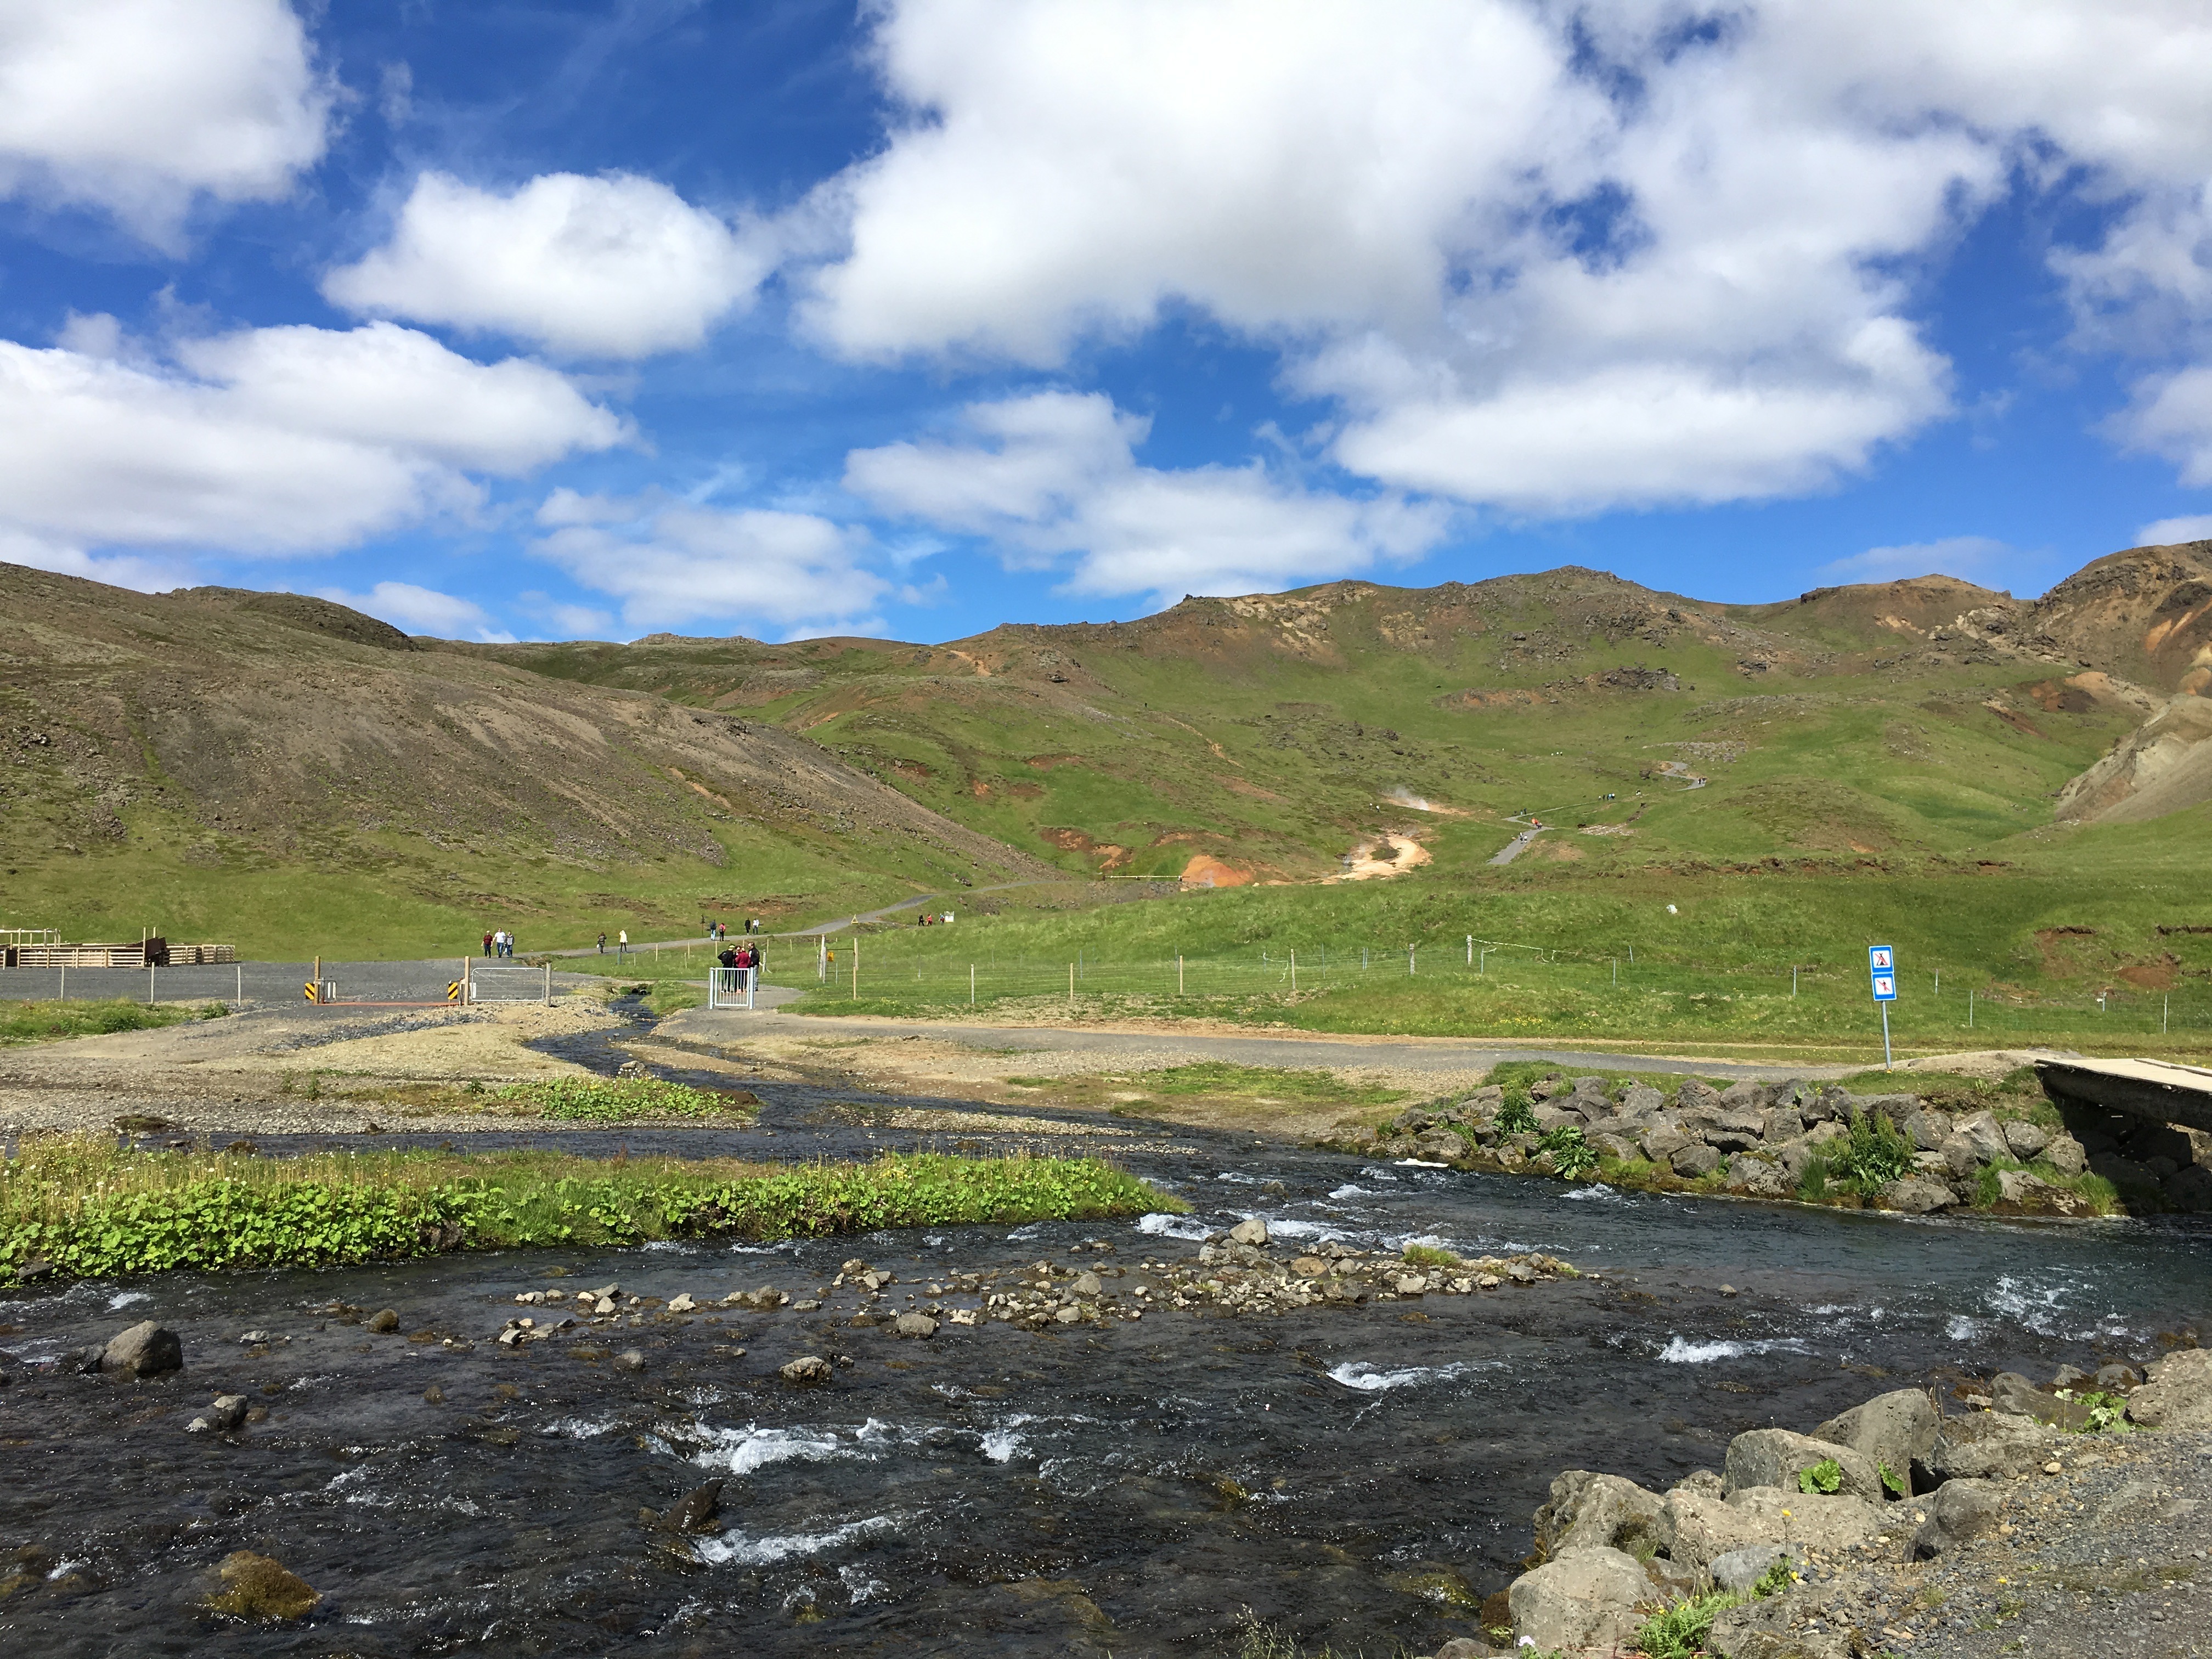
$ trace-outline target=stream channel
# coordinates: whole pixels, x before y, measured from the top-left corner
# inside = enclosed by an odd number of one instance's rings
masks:
[[[1191,1217],[884,1234],[765,1247],[690,1244],[433,1260],[343,1271],[89,1283],[0,1301],[0,1579],[29,1564],[0,1609],[0,1650],[46,1656],[185,1654],[216,1634],[196,1606],[228,1552],[271,1554],[325,1594],[307,1623],[222,1634],[223,1651],[251,1655],[1225,1654],[1251,1616],[1314,1648],[1418,1654],[1478,1628],[1477,1607],[1515,1575],[1553,1475],[1581,1466],[1660,1486],[1720,1462],[1730,1435],[1768,1424],[1802,1429],[1883,1389],[2151,1355],[2212,1315],[2212,1231],[2203,1220],[2057,1224],[1902,1218],[1631,1194],[1542,1180],[1404,1167],[1122,1119],[1063,1150],[1104,1152],[1194,1206]],[[1139,1321],[1028,1330],[990,1322],[912,1341],[850,1321],[850,1299],[566,1333],[512,1352],[494,1341],[520,1291],[619,1283],[624,1293],[708,1301],[766,1285],[810,1300],[855,1255],[897,1274],[894,1305],[951,1274],[1036,1263],[1098,1269],[1194,1255],[1200,1235],[1260,1215],[1284,1243],[1437,1241],[1468,1254],[1555,1253],[1592,1278],[1245,1318],[1155,1307]],[[501,1135],[584,1151],[811,1158],[903,1144],[996,1150],[1025,1135],[897,1130],[894,1109],[995,1109],[763,1083],[762,1128]],[[182,1334],[185,1370],[141,1384],[72,1374],[65,1352],[149,1316]],[[719,1529],[684,1539],[647,1522],[714,1475],[725,1478]],[[216,1392],[248,1393],[268,1413],[232,1437],[184,1431]],[[849,1358],[823,1389],[785,1385],[776,1368],[804,1353]],[[377,1336],[324,1309],[398,1310],[399,1332]],[[611,1364],[623,1346],[645,1354],[638,1373]]]

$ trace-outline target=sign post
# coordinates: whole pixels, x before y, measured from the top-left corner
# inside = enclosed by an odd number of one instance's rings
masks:
[[[1897,995],[1893,947],[1886,945],[1869,946],[1869,969],[1873,996],[1881,1011],[1885,1055],[1885,1069],[1893,1069],[1887,1009]]]

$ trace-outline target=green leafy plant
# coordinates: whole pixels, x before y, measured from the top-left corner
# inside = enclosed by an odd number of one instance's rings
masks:
[[[1915,1148],[1884,1112],[1863,1112],[1854,1120],[1847,1136],[1841,1142],[1832,1142],[1828,1156],[1831,1170],[1844,1177],[1862,1193],[1872,1193],[1909,1173],[1914,1166]]]
[[[1797,1479],[1801,1492],[1808,1495],[1833,1495],[1840,1491],[1844,1474],[1839,1462],[1833,1459],[1825,1459],[1799,1471]]]
[[[1462,1258],[1449,1249],[1419,1243],[1409,1243],[1402,1249],[1401,1257],[1408,1264],[1427,1267],[1447,1268],[1465,1266]]]
[[[1884,1486],[1895,1497],[1903,1498],[1910,1496],[1909,1485],[1886,1461],[1878,1461],[1877,1473]]]
[[[2125,1398],[2116,1394],[2095,1390],[2077,1392],[2067,1389],[2056,1390],[2056,1397],[2080,1404],[2087,1409],[2089,1422],[2082,1432],[2124,1434],[2134,1431],[2135,1425],[2127,1419]]]
[[[1597,1169],[1600,1159],[1596,1150],[1589,1146],[1580,1127],[1572,1125],[1560,1125],[1544,1133],[1540,1141],[1540,1150],[1550,1158],[1553,1168],[1561,1176],[1570,1181],[1581,1180]]]
[[[1808,1159],[1800,1177],[1797,1191],[1800,1199],[1808,1202],[1824,1202],[1829,1195],[1832,1169],[1827,1158],[1815,1155]]]
[[[1753,1596],[1762,1599],[1788,1591],[1797,1581],[1797,1574],[1787,1559],[1777,1559],[1760,1577],[1753,1587]]]
[[[1496,1127],[1501,1135],[1538,1133],[1539,1127],[1532,1105],[1525,1097],[1508,1098],[1496,1118]]]
[[[1675,1603],[1645,1620],[1634,1639],[1634,1646],[1650,1659],[1693,1659],[1701,1651],[1718,1613],[1739,1603],[1736,1597],[1722,1590]]]
[[[1114,1165],[1093,1159],[890,1155],[866,1164],[756,1164],[732,1160],[583,1159],[539,1152],[461,1154],[407,1151],[264,1158],[241,1153],[131,1152],[103,1137],[53,1137],[32,1141],[0,1164],[0,1280],[36,1259],[65,1277],[106,1277],[183,1268],[201,1271],[334,1267],[450,1251],[617,1243],[694,1237],[774,1240],[908,1226],[1101,1218],[1186,1207]]]

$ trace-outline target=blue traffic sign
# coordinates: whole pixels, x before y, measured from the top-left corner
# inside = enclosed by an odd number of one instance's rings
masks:
[[[1893,948],[1887,945],[1869,946],[1869,969],[1875,1000],[1885,1003],[1897,997]]]

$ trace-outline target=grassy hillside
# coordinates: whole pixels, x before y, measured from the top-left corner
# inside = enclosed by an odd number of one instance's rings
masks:
[[[133,939],[147,926],[176,939],[228,940],[255,956],[450,953],[492,927],[514,928],[526,947],[583,944],[596,932],[689,933],[704,913],[792,919],[843,912],[938,887],[1051,874],[1048,867],[938,816],[778,726],[541,677],[476,656],[426,648],[373,619],[304,597],[204,591],[153,597],[8,566],[0,592],[0,752],[7,762],[0,819],[0,927],[58,927],[70,936]]]
[[[1946,578],[1819,592],[1786,605],[1727,608],[1644,590],[1599,573],[1571,569],[1413,592],[1347,582],[1281,596],[1194,600],[1126,626],[1011,627],[937,648],[840,640],[775,647],[740,640],[480,648],[534,672],[750,713],[803,732],[934,810],[1069,868],[1234,880],[1319,878],[1378,831],[1416,836],[1443,866],[1469,867],[1511,838],[1521,811],[1598,831],[1540,841],[1529,862],[1607,870],[1805,858],[1842,864],[1968,854],[2050,820],[2052,795],[2144,717],[2151,696],[2083,665],[2039,624],[2036,609]]]

